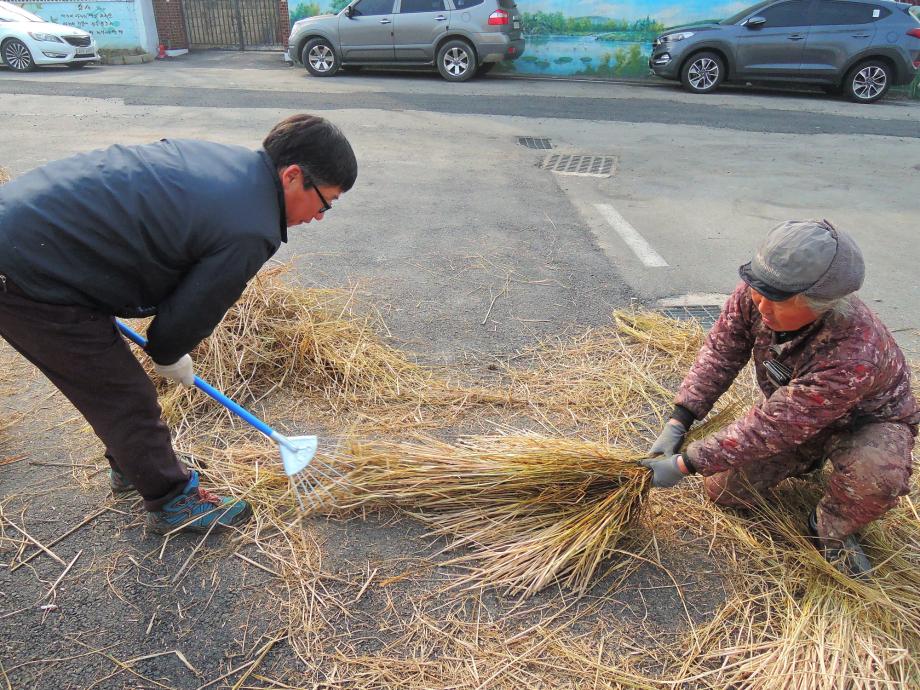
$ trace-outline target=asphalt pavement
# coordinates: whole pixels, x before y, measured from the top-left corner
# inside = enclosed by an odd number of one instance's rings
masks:
[[[638,83],[487,77],[451,85],[429,72],[361,71],[321,80],[283,62],[279,54],[207,51],[145,65],[92,68],[78,72],[53,68],[23,75],[0,71],[0,111],[6,123],[3,163],[16,172],[84,148],[170,136],[203,137],[255,146],[272,121],[292,111],[317,111],[337,121],[358,144],[362,170],[358,185],[320,227],[335,226],[331,238],[318,230],[295,234],[286,255],[324,256],[314,265],[300,264],[307,279],[326,274],[371,282],[387,296],[409,292],[448,320],[466,313],[467,344],[416,313],[403,335],[448,359],[465,346],[498,351],[573,324],[602,320],[608,307],[633,300],[654,306],[660,300],[715,301],[730,290],[757,239],[777,222],[791,218],[824,216],[854,233],[868,256],[869,272],[863,293],[907,345],[914,345],[917,252],[912,233],[920,204],[916,188],[920,103],[896,97],[867,107],[815,92],[732,87],[704,97],[684,93],[675,83],[657,81]],[[413,263],[477,262],[480,254],[499,267],[471,289],[436,288],[443,278],[424,279]],[[504,277],[515,270],[526,275],[531,287],[521,290],[523,315],[493,311],[485,324],[479,323]],[[561,174],[540,168],[551,154],[611,159],[611,174],[604,176]],[[548,138],[550,150],[532,150],[518,145],[519,136]],[[568,287],[548,297],[540,294],[550,277]],[[648,250],[660,257],[656,266],[642,260]],[[506,325],[489,324],[503,314]]]
[[[43,70],[23,75],[0,70],[0,163],[15,175],[72,153],[117,143],[142,143],[165,137],[194,137],[255,147],[274,123],[294,111],[316,111],[339,124],[356,147],[360,169],[357,183],[320,222],[296,228],[277,258],[290,261],[307,285],[354,288],[381,312],[395,341],[430,362],[476,361],[608,322],[611,310],[632,304],[716,305],[737,281],[737,269],[772,225],[791,218],[825,217],[853,233],[867,257],[867,279],[862,295],[908,347],[917,344],[918,247],[920,102],[895,99],[864,107],[815,92],[728,88],[709,96],[693,96],[668,83],[639,84],[509,78],[496,75],[452,85],[427,72],[364,72],[320,80],[282,62],[280,54],[214,51],[142,65]],[[91,435],[43,382],[7,353],[3,362],[20,392],[4,393],[7,409],[24,409],[44,400],[35,417],[13,432],[12,457],[28,457],[0,468],[0,504],[16,524],[28,524],[42,541],[61,533],[104,505],[110,506],[76,538],[57,547],[67,561],[83,551],[71,577],[48,595],[62,567],[43,557],[14,573],[0,567],[0,632],[5,648],[0,669],[15,667],[12,679],[31,688],[86,687],[120,668],[111,660],[164,652],[135,666],[174,687],[198,687],[241,659],[252,658],[279,625],[266,574],[224,554],[172,586],[168,580],[190,555],[197,540],[176,539],[165,549],[157,538],[143,534],[135,506],[106,499],[105,481],[86,459],[99,451]],[[390,530],[319,525],[332,549],[346,536],[367,540],[364,556],[392,560],[424,544]],[[136,678],[122,672],[95,687],[131,687]],[[668,607],[644,613],[665,623],[676,618]],[[191,673],[172,649],[182,650],[197,672]],[[0,562],[14,558],[7,545]]]

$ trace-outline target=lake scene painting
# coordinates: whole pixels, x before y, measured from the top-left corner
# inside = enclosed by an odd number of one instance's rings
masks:
[[[505,63],[500,67],[503,71],[551,76],[574,76],[612,78],[643,78],[649,75],[648,60],[654,38],[665,29],[696,21],[727,16],[745,6],[744,2],[705,2],[695,0],[679,3],[662,0],[648,0],[644,2],[610,2],[606,0],[534,0],[518,2],[518,9],[522,12],[526,41],[526,53],[514,63]]]
[[[516,61],[502,63],[495,69],[505,72],[551,76],[575,76],[603,78],[644,78],[649,75],[648,60],[654,38],[665,29],[701,20],[725,18],[753,2],[715,2],[700,0],[689,0],[679,3],[672,0],[652,0],[629,2],[611,2],[607,0],[518,0],[517,6],[522,15],[526,44],[525,54]],[[291,21],[323,12],[338,12],[349,0],[289,0],[289,10]]]

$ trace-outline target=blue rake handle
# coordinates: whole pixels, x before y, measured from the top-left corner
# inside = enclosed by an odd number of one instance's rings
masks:
[[[286,449],[303,460],[303,448],[299,448],[291,442],[291,440],[279,433],[263,421],[196,375],[194,379],[194,385],[209,396],[247,422],[274,442]],[[146,339],[120,320],[115,320],[119,330],[128,338],[141,347],[146,347],[147,343]],[[312,452],[309,458],[312,459]]]

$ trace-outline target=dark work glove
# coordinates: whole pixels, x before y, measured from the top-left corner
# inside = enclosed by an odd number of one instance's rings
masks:
[[[666,456],[675,454],[679,451],[688,430],[680,423],[672,420],[667,423],[650,449],[649,453],[652,457],[660,455]]]
[[[675,486],[687,476],[679,470],[677,461],[679,456],[678,454],[673,454],[668,456],[660,458],[648,458],[640,461],[639,464],[653,472],[652,486],[659,488],[670,488]]]

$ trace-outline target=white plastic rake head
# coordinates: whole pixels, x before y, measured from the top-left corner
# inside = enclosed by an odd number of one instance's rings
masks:
[[[271,437],[279,446],[283,467],[302,510],[313,510],[323,504],[335,506],[335,499],[331,488],[345,478],[339,471],[325,462],[316,458],[318,443],[317,437],[312,435],[308,436],[286,437],[275,431]]]

